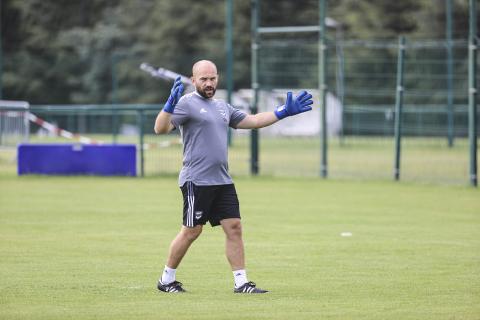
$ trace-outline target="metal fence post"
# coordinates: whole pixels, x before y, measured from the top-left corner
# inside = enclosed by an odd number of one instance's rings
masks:
[[[395,153],[394,176],[395,180],[398,181],[400,177],[400,167],[401,145],[401,131],[402,109],[403,102],[404,82],[403,76],[404,68],[405,41],[405,39],[402,35],[399,39],[398,59],[397,64],[397,80],[396,95],[395,118]]]
[[[2,42],[3,36],[1,24],[1,20],[0,22],[0,99],[3,99],[3,51]],[[0,1],[0,16],[1,14],[1,0]]]
[[[140,159],[140,177],[144,177],[144,126],[144,110],[140,108],[137,112],[139,131],[139,145],[140,151],[139,149]]]
[[[320,0],[319,5],[319,54],[319,90],[320,96],[321,118],[321,167],[321,177],[326,178],[328,174],[328,167],[327,158],[328,146],[327,123],[327,112],[326,95],[327,91],[326,76],[326,53],[327,49],[325,37],[326,37],[325,19],[326,15],[326,0]]]
[[[447,122],[448,146],[453,148],[454,138],[454,120],[453,97],[453,61],[452,38],[452,27],[453,23],[452,6],[452,0],[446,0],[446,18],[447,24],[446,28],[447,48]]]
[[[260,0],[251,0],[251,18],[252,52],[252,56],[251,60],[252,66],[252,76],[251,80],[252,84],[252,89],[254,93],[253,102],[251,108],[251,113],[255,115],[258,111],[258,97],[259,93],[258,70],[258,48],[259,50],[258,28],[260,5]],[[259,171],[258,157],[258,129],[252,129],[251,132],[251,171],[250,169],[252,175],[258,175]]]
[[[477,86],[476,81],[477,67],[476,63],[477,58],[478,42],[477,35],[476,0],[470,0],[469,5],[470,10],[469,37],[469,44],[468,77],[469,81],[468,88],[469,114],[468,118],[469,128],[470,160],[470,184],[475,187],[477,187],[477,116]]]

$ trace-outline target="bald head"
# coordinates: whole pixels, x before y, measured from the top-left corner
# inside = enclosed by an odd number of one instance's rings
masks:
[[[200,60],[193,65],[192,70],[192,76],[191,78],[192,82],[195,86],[197,92],[202,96],[207,99],[209,99],[213,97],[216,91],[218,80],[217,68],[214,63],[208,60]]]
[[[204,72],[217,74],[217,70],[216,66],[212,61],[206,60],[200,60],[195,63],[192,68],[192,74],[194,77],[200,73],[206,73]]]

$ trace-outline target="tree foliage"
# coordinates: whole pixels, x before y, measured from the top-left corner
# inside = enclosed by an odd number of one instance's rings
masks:
[[[122,0],[1,0],[1,8],[3,84],[3,98],[27,100],[34,104],[61,103],[162,103],[171,84],[161,81],[156,81],[137,68],[144,61],[187,75],[191,74],[191,66],[197,59],[210,59],[218,64],[222,81],[225,68],[225,2],[217,0],[184,0],[180,1],[162,0],[144,0],[140,1]],[[401,33],[412,37],[435,38],[444,38],[445,13],[444,1],[430,0],[329,0],[328,15],[341,23],[346,38],[379,39],[394,39]],[[263,0],[261,8],[261,26],[310,25],[318,24],[318,0]],[[234,73],[235,89],[250,87],[250,2],[246,0],[234,0]],[[463,0],[455,0],[455,37],[467,38],[468,7]]]

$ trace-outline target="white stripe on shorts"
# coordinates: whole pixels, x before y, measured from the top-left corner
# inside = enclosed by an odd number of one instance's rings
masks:
[[[188,182],[187,187],[187,192],[188,202],[189,206],[187,214],[187,227],[194,227],[193,221],[194,211],[194,201],[195,203],[194,192],[193,184],[192,182]]]
[[[188,207],[186,219],[186,226],[189,227],[190,227],[190,223],[189,221],[192,204],[191,206],[191,198],[190,193],[191,195],[190,186],[190,182],[187,182],[187,195]]]

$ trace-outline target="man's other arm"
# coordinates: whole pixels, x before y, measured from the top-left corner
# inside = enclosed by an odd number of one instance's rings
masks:
[[[171,90],[170,96],[169,97],[163,108],[159,113],[155,121],[154,130],[156,134],[168,133],[175,127],[171,123],[171,119],[176,105],[180,99],[184,88],[181,81],[181,77],[177,77]]]
[[[154,130],[156,134],[163,134],[168,133],[173,130],[174,126],[171,123],[171,113],[166,112],[162,110],[158,115],[155,121]]]

